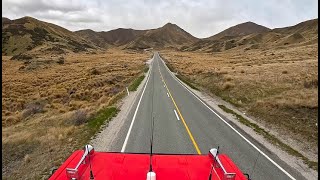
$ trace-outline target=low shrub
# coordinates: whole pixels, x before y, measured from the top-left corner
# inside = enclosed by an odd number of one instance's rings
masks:
[[[60,57],[57,62],[59,64],[64,64],[65,60],[64,57]]]
[[[43,110],[46,104],[44,101],[38,100],[37,101],[31,102],[26,105],[25,108],[22,113],[22,117],[25,118],[29,117],[29,116],[34,114],[43,112]]]
[[[79,109],[80,110],[76,110],[73,115],[72,118],[72,123],[77,126],[82,124],[86,123],[88,119],[87,116],[87,112],[85,110]]]

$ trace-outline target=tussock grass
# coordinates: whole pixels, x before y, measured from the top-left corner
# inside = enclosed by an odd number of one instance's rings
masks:
[[[84,110],[79,109],[75,111],[73,115],[72,120],[73,124],[77,126],[82,124],[86,123],[88,119],[87,118],[87,112]]]
[[[192,82],[187,78],[186,77],[179,74],[178,74],[175,76],[185,83],[190,87],[193,89],[198,90],[200,90],[195,86],[192,84],[194,83],[190,83]]]
[[[59,166],[76,149],[81,149],[100,128],[108,123],[117,112],[116,104],[125,94],[125,87],[133,81],[135,77],[140,75],[150,54],[133,52],[129,53],[115,49],[108,49],[108,52],[98,52],[90,54],[80,54],[70,53],[64,56],[64,63],[46,63],[45,60],[52,58],[40,53],[38,59],[43,59],[43,64],[29,71],[27,67],[31,64],[38,63],[36,59],[25,61],[10,60],[10,56],[3,56],[2,86],[3,90],[2,97],[2,115],[3,135],[2,142],[4,146],[2,162],[3,166],[2,177],[11,179],[48,179],[51,168]],[[90,74],[95,67],[99,73]],[[20,66],[26,67],[19,70]]]
[[[235,86],[236,85],[230,82],[225,82],[223,85],[222,89],[225,90],[229,89]]]
[[[230,76],[225,76],[226,81],[230,81],[234,79]]]

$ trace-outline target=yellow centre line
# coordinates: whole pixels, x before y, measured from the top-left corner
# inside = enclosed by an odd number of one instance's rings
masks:
[[[165,82],[160,70],[160,66],[159,65],[159,70],[161,78],[164,83],[166,88],[173,103],[184,125],[191,140],[196,150],[199,155],[201,154],[201,152],[194,138],[185,121],[177,105],[176,104],[176,103],[174,99],[171,94],[170,90],[169,90],[167,85],[166,82]]]

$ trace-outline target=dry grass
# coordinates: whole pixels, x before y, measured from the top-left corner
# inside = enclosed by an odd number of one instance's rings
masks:
[[[230,82],[226,82],[222,85],[222,89],[225,90],[231,89],[231,88],[235,86],[236,85]]]
[[[218,53],[176,52],[162,51],[162,55],[174,70],[181,76],[188,79],[204,91],[215,94],[221,97],[257,119],[262,124],[275,131],[284,139],[288,138],[298,144],[298,149],[314,154],[317,158],[318,148],[318,132],[316,124],[318,120],[318,50],[318,44],[279,48],[261,49],[257,49],[248,51],[240,50],[234,50]]]
[[[80,148],[86,143],[92,134],[88,134],[86,130],[88,127],[85,122],[100,110],[113,104],[121,97],[120,95],[131,82],[143,73],[145,66],[145,61],[150,57],[149,53],[127,52],[115,49],[111,49],[105,52],[99,52],[95,54],[69,54],[64,57],[64,63],[47,63],[43,62],[33,70],[19,69],[22,66],[31,66],[38,62],[23,63],[22,61],[10,60],[11,57],[3,56],[2,65],[2,114],[3,136],[2,141],[3,145],[2,174],[4,178],[15,179],[39,179],[48,177],[51,168],[55,166],[59,166],[75,149]],[[47,59],[43,55],[41,59]]]

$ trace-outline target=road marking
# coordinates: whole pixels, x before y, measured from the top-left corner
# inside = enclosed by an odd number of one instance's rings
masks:
[[[181,113],[180,112],[180,111],[170,92],[171,91],[167,88],[169,87],[167,86],[165,81],[164,81],[166,88],[176,109],[184,125],[191,140],[198,154],[201,154],[201,152],[195,140],[194,139],[194,138],[185,121]],[[164,80],[160,70],[160,66],[159,68],[159,71],[162,79]]]
[[[167,96],[170,97],[168,93],[167,92]]]
[[[140,104],[146,88],[149,80],[152,69],[152,68],[151,68],[148,74],[148,77],[143,90],[137,106],[131,123],[127,134],[123,145],[121,151],[122,152],[124,152],[129,138],[134,122],[139,108]],[[153,65],[151,66],[153,67]]]
[[[218,117],[227,125],[233,130],[248,143],[273,164],[290,178],[290,179],[295,180],[296,180],[293,176],[286,171],[279,165],[263,152],[251,142],[238,131],[233,127],[218,114],[213,110],[197,96],[183,84],[181,82],[178,78],[172,75],[172,73],[165,64],[163,60],[159,57],[169,73],[175,80],[181,84],[181,86],[182,86],[197,99],[212,112]]]
[[[175,114],[177,119],[180,120],[180,119],[175,109],[174,108],[174,112]]]
[[[129,91],[127,86],[126,89],[128,95],[129,97]]]

